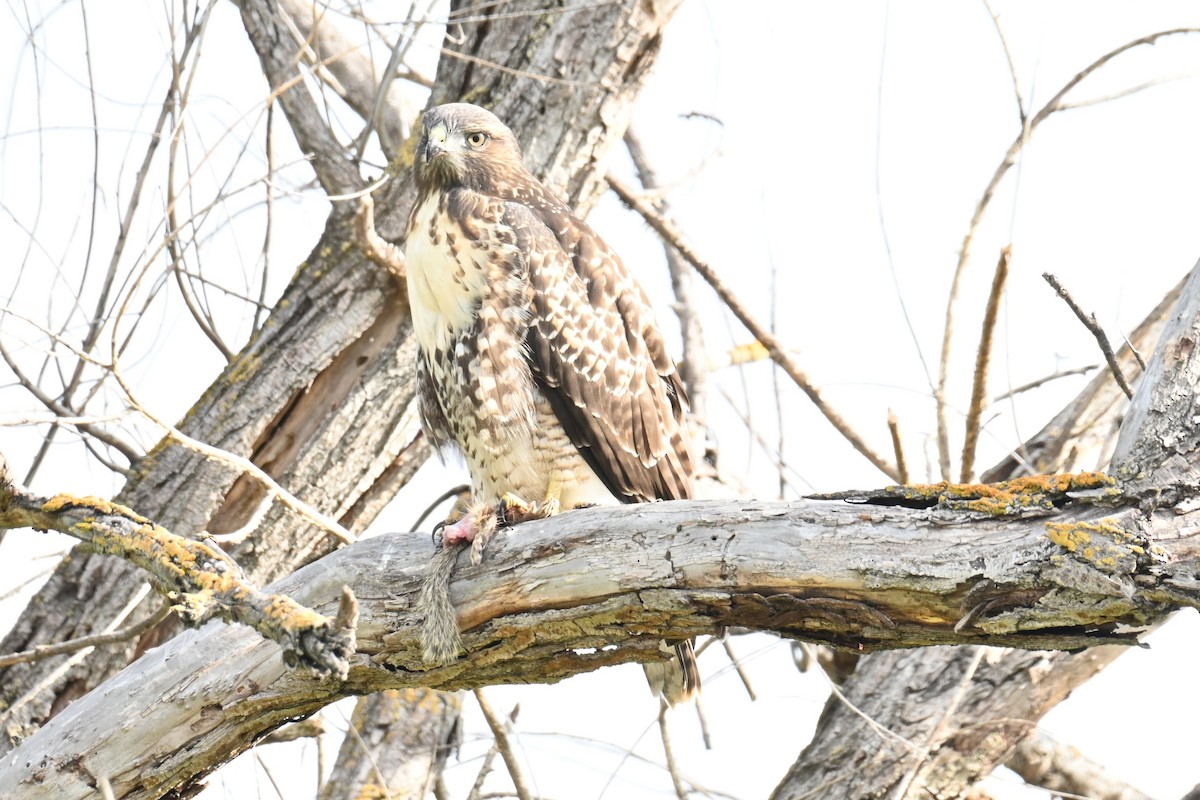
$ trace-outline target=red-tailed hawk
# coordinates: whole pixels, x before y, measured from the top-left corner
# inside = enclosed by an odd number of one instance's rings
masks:
[[[444,543],[476,540],[475,556],[496,524],[593,504],[689,498],[692,470],[684,419],[686,397],[646,296],[610,247],[525,169],[515,135],[488,110],[458,102],[427,110],[415,158],[418,197],[407,228],[406,261],[408,294],[419,351],[418,384],[424,428],[436,446],[455,444],[467,461],[476,506],[465,518],[443,530]],[[690,641],[682,643],[660,689],[673,701],[691,695],[700,685]]]

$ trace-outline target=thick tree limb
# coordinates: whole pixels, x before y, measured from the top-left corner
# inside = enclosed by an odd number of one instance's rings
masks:
[[[0,797],[33,797],[50,780],[63,798],[85,796],[98,776],[106,775],[120,796],[141,797],[186,782],[277,726],[346,695],[403,687],[465,688],[500,682],[549,682],[609,664],[659,658],[658,641],[737,626],[869,650],[947,643],[1017,644],[1027,647],[1084,647],[1107,642],[1132,643],[1130,631],[1144,628],[1179,606],[1200,601],[1200,540],[1193,512],[1146,521],[1137,509],[1105,509],[1086,498],[1044,517],[1002,516],[938,507],[915,509],[822,502],[781,503],[693,502],[576,511],[496,534],[480,567],[462,562],[451,586],[468,655],[447,667],[429,668],[422,660],[414,604],[428,561],[425,536],[377,536],[342,549],[270,587],[327,613],[347,577],[360,600],[359,653],[345,682],[305,680],[285,669],[275,647],[235,627],[208,627],[158,648],[100,689],[78,700],[13,752],[0,769]],[[1030,692],[1010,702],[1042,697],[1037,670],[1022,666]],[[993,693],[994,687],[973,684],[963,703],[970,709]],[[943,669],[943,678],[913,673],[913,687],[960,679]],[[1044,654],[1024,654],[1032,666],[1049,659]],[[1090,662],[1104,662],[1103,649]]]
[[[350,728],[342,744],[332,772],[319,794],[320,800],[357,800],[361,798],[425,798],[449,755],[457,746],[461,694],[417,688],[400,690],[388,690],[360,698],[351,717]]]

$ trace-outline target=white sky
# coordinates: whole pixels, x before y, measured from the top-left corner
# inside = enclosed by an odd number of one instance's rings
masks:
[[[1012,79],[992,21],[983,3],[692,2],[671,23],[658,67],[637,108],[634,123],[670,192],[674,215],[699,250],[763,320],[775,312],[779,331],[826,396],[880,451],[888,451],[884,421],[889,407],[899,414],[910,464],[923,479],[935,425],[924,361],[935,370],[949,281],[974,204],[1019,128]],[[1000,246],[1012,242],[1014,255],[990,386],[993,394],[1053,372],[1099,361],[1093,342],[1039,276],[1053,271],[1117,340],[1197,261],[1200,163],[1200,35],[1174,37],[1126,54],[1080,85],[1070,98],[1079,102],[1162,80],[1144,92],[1054,116],[1037,131],[1001,187],[975,242],[959,306],[951,400],[964,408],[983,301]],[[84,306],[90,312],[165,86],[163,46],[168,37],[162,5],[144,2],[119,15],[103,4],[7,3],[0,29],[0,107],[7,110],[0,147],[0,241],[7,243],[0,304],[41,323],[68,324],[68,335],[83,335],[69,299],[85,271],[91,210],[98,214]],[[1198,625],[1190,613],[1151,638],[1152,649],[1130,653],[1051,714],[1044,726],[1155,797],[1179,797],[1200,780],[1191,721],[1200,713],[1194,686]],[[663,770],[620,757],[627,747],[660,764],[654,703],[636,666],[585,675],[552,687],[496,687],[488,692],[497,710],[522,705],[517,737],[539,791],[553,798],[654,798],[674,796]],[[187,123],[196,210],[217,191],[249,187],[200,225],[199,261],[205,272],[254,296],[263,234],[261,108],[266,89],[232,3],[214,12]],[[742,799],[766,796],[798,752],[827,696],[822,677],[796,673],[787,644],[766,636],[735,638],[760,698],[752,704],[717,646],[703,654],[704,704],[716,749],[703,751],[692,710],[673,712],[672,738],[686,775]],[[1024,99],[1036,110],[1073,75],[1104,52],[1146,33],[1200,24],[1200,7],[1188,2],[996,2]],[[176,293],[149,306],[125,362],[142,401],[164,418],[178,418],[219,371],[223,360],[197,333]],[[747,441],[740,420],[747,395],[754,426],[773,444],[778,430],[767,364],[716,373],[710,407],[724,468],[764,499],[779,491],[772,462]],[[818,417],[798,391],[783,386],[785,453],[798,478],[788,495],[886,482]],[[978,462],[986,467],[1040,427],[1088,378],[1068,378],[991,410]],[[673,327],[660,247],[653,233],[609,196],[590,219],[634,267],[660,306],[660,321]],[[315,241],[329,205],[310,192],[280,198],[269,286],[276,295]],[[35,489],[112,495],[121,484],[66,434],[32,484]],[[0,371],[0,447],[22,476],[45,429],[10,424],[43,411]],[[0,544],[0,599],[49,562],[31,560],[58,542],[24,531]],[[159,280],[163,258],[138,251],[158,239],[165,188],[145,193],[122,276],[150,265],[147,281]],[[461,473],[453,464],[425,470],[372,531],[407,530],[419,507]],[[289,800],[311,796],[314,750],[259,748]],[[482,722],[469,699],[463,760],[447,773],[455,796],[464,796],[487,744]],[[253,757],[242,758],[205,797],[275,797]],[[45,338],[11,316],[0,322],[0,336],[30,370],[40,367]],[[93,138],[80,9],[87,10],[97,103],[101,189],[92,205]],[[707,341],[715,353],[749,338],[706,293]],[[212,291],[210,301],[228,314],[222,333],[236,350],[249,331],[240,302]],[[0,602],[0,630],[12,622],[32,587]],[[300,188],[312,173],[295,163],[277,178],[277,186]],[[132,418],[121,427],[146,447],[158,434]],[[277,118],[277,159],[290,163],[296,152]],[[28,19],[43,19],[36,57],[23,38]],[[1030,796],[1002,778],[988,788],[997,798]],[[415,52],[428,66],[435,52],[426,46]],[[229,166],[249,139],[241,165]]]

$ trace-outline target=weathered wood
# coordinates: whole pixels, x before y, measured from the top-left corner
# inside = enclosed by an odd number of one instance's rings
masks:
[[[279,725],[347,695],[404,687],[461,688],[501,682],[548,682],[610,664],[661,658],[657,641],[738,626],[869,650],[954,642],[1070,648],[1130,640],[1127,630],[1145,628],[1180,604],[1200,602],[1200,539],[1192,513],[1163,518],[1147,531],[1137,509],[1105,509],[1085,500],[1048,517],[985,518],[980,512],[866,507],[834,502],[762,503],[703,501],[575,511],[497,534],[478,568],[464,556],[451,587],[469,653],[453,665],[431,669],[421,661],[417,619],[411,608],[428,562],[428,540],[420,534],[381,536],[356,543],[309,565],[270,588],[328,613],[345,581],[360,599],[359,653],[345,682],[320,682],[286,671],[276,647],[242,628],[209,626],[166,644],[70,707],[0,762],[0,797],[34,797],[50,781],[62,798],[86,796],[97,776],[107,775],[119,796],[144,797],[187,782]],[[1037,683],[1044,654],[1033,653],[1004,673],[1019,692],[994,692],[994,685],[972,684],[970,696],[987,705],[997,693],[1015,716],[1035,702],[1056,702],[1067,692],[1057,683]],[[971,649],[949,653],[957,671],[933,667],[937,659],[911,659],[909,678],[890,678],[915,691],[903,704],[938,694],[937,687],[960,680],[972,660]],[[846,746],[845,740],[821,736],[820,747]],[[922,705],[919,721],[938,714]],[[857,758],[881,751],[876,741]],[[1090,663],[1105,662],[1102,648]]]
[[[461,708],[461,693],[443,692],[420,688],[381,691],[359,699],[350,718],[350,730],[344,739],[332,771],[319,795],[319,800],[361,800],[365,798],[423,798],[428,796],[452,750],[456,749],[461,732],[458,721]]]
[[[1200,416],[1197,412],[1200,391],[1200,312],[1200,266],[1199,262],[1192,271],[1176,310],[1167,325],[1140,389],[1131,402],[1113,454],[1114,472],[1132,492],[1140,492],[1149,507],[1176,504],[1200,494]]]

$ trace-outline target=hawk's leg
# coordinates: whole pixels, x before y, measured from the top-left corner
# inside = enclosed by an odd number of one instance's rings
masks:
[[[510,492],[505,493],[497,502],[475,502],[458,521],[439,526],[443,547],[448,548],[461,543],[471,543],[473,562],[478,563],[483,549],[490,538],[498,528],[511,526],[528,520],[545,518],[557,514],[560,510],[561,483],[553,478],[547,488],[546,497],[540,502],[530,503]]]

